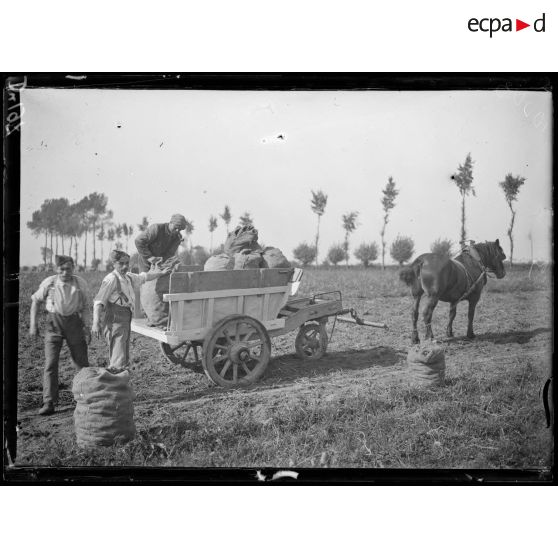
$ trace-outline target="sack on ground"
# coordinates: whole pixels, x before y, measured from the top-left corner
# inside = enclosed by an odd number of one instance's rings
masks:
[[[204,271],[213,271],[230,270],[234,269],[234,264],[235,262],[234,257],[228,255],[224,253],[222,253],[210,257],[204,264]]]
[[[263,251],[262,256],[263,260],[262,267],[269,268],[290,268],[291,266],[289,262],[282,252],[278,248],[272,247],[266,247]]]
[[[262,256],[260,251],[251,251],[245,250],[241,252],[234,255],[234,270],[249,269],[257,269],[261,267],[262,261]]]
[[[229,255],[233,255],[244,250],[254,251],[255,250],[261,250],[261,247],[258,243],[258,231],[251,225],[237,226],[228,236],[225,242],[224,248],[224,252]]]
[[[135,397],[130,381],[129,371],[124,371],[112,374],[107,368],[85,367],[80,370],[73,379],[72,392],[77,403],[74,413],[74,420],[77,442],[80,447],[87,447],[104,446],[128,442],[134,438],[136,431],[133,415],[133,401]]]
[[[140,287],[140,301],[147,318],[147,325],[157,327],[164,327],[167,325],[169,310],[169,303],[163,301],[163,295],[169,293],[170,277],[170,273],[152,281],[147,281]],[[177,257],[173,257],[163,262],[158,260],[152,262],[151,271],[160,270],[165,270],[169,268],[173,268],[179,263]]]
[[[407,359],[409,375],[410,379],[422,385],[443,385],[445,374],[445,356],[443,347],[433,342],[426,342],[419,345],[413,346],[408,352]]]

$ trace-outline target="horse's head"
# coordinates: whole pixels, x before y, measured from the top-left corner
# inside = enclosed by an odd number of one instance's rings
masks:
[[[499,242],[499,238],[494,242],[486,242],[483,244],[484,248],[482,251],[481,256],[483,263],[487,269],[495,274],[498,279],[503,278],[506,274],[503,262],[506,258],[506,256]],[[476,245],[477,249],[480,245]]]

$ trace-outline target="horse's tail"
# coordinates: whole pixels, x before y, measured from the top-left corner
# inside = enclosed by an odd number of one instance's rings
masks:
[[[412,286],[419,278],[420,269],[422,265],[422,261],[419,257],[412,262],[409,266],[405,266],[400,270],[399,275],[400,280],[404,282],[407,286]]]

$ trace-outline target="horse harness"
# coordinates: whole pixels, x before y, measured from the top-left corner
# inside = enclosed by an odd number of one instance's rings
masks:
[[[453,262],[463,269],[467,278],[468,287],[465,293],[459,298],[457,302],[460,302],[469,296],[476,286],[481,280],[482,278],[487,276],[487,269],[483,263],[477,250],[472,246],[466,246],[463,250],[463,252],[468,254],[481,268],[481,272],[475,281],[473,280],[465,265],[456,259],[453,259]]]

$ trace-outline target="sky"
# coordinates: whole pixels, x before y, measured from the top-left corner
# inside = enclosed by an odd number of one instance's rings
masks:
[[[514,228],[514,261],[531,261],[531,237],[534,260],[550,261],[552,254],[552,107],[551,93],[519,91],[198,91],[65,89],[29,88],[22,91],[21,204],[20,265],[40,264],[42,238],[35,239],[25,224],[46,198],[67,197],[72,204],[93,191],[105,193],[115,222],[133,224],[135,232],[144,215],[152,222],[167,222],[173,213],[182,213],[195,224],[191,243],[210,247],[209,217],[221,214],[226,203],[231,207],[233,227],[245,211],[250,212],[262,243],[280,248],[290,260],[299,242],[314,243],[318,218],[310,209],[311,191],[321,190],[329,196],[320,227],[320,262],[331,245],[343,242],[342,214],[358,211],[357,228],[349,238],[351,255],[360,243],[381,242],[382,191],[391,175],[399,192],[386,229],[387,246],[399,235],[413,238],[416,256],[429,250],[434,239],[447,238],[458,244],[461,224],[461,196],[451,176],[471,152],[476,196],[466,197],[466,237],[478,241],[499,239],[509,257],[508,228],[511,214],[499,184],[508,172],[526,178],[514,207],[517,213]],[[212,245],[223,242],[227,233],[220,217]]]

